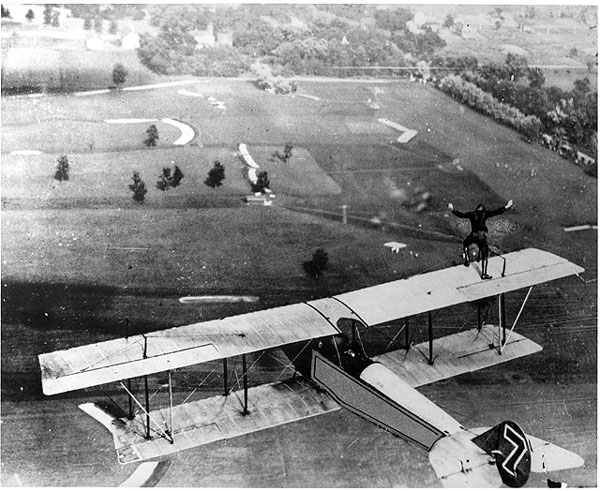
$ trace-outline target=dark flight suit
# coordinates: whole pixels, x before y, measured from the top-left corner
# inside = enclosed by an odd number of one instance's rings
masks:
[[[507,208],[503,206],[495,210],[489,211],[482,205],[478,205],[477,210],[470,212],[462,212],[455,210],[451,210],[454,215],[460,218],[468,218],[471,223],[471,232],[463,242],[463,253],[465,266],[469,265],[468,247],[473,244],[477,244],[482,260],[482,278],[487,278],[487,261],[489,253],[489,247],[487,241],[487,237],[488,229],[486,225],[486,219],[496,216],[505,212]]]

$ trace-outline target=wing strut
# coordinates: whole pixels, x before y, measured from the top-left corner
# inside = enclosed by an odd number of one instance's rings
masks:
[[[532,285],[529,289],[517,315],[509,332],[508,337],[504,336],[504,340],[500,348],[499,352],[501,355],[503,351],[508,343],[513,332],[518,322],[526,304],[534,287]],[[504,326],[504,330],[506,330]]]
[[[123,382],[120,382],[120,384],[123,388],[130,396],[133,400],[140,408],[145,415],[147,419],[146,436],[145,435],[146,440],[150,440],[150,420],[154,423],[157,428],[157,432],[159,433],[172,444],[174,442],[172,437],[168,433],[164,431],[161,427],[151,416],[148,410],[139,402],[135,396],[131,393]],[[148,393],[146,390],[146,397],[148,397]]]
[[[227,358],[223,358],[223,367],[224,387],[224,394],[222,395],[226,396],[229,394],[228,383],[228,367]]]
[[[248,406],[248,372],[247,367],[246,354],[242,354],[242,360],[243,368],[242,366],[243,374],[244,396],[244,404],[243,415],[249,415]]]
[[[433,326],[432,313],[430,310],[428,313],[428,324],[429,346],[429,359],[428,361],[429,365],[433,365],[434,361],[433,352]]]

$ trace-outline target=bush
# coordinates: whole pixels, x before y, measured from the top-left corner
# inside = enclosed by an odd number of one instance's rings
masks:
[[[147,146],[156,146],[156,142],[159,138],[158,131],[157,127],[153,124],[146,130],[147,135],[148,135],[144,142]]]
[[[266,189],[270,187],[270,180],[266,171],[259,171],[257,174],[257,181],[254,183],[252,183],[252,191],[256,193],[264,193]]]
[[[114,66],[112,73],[112,79],[114,84],[119,88],[125,83],[128,72],[122,64],[118,63]]]
[[[257,75],[257,84],[259,88],[273,94],[286,94],[296,91],[296,83],[281,76],[275,76],[272,71],[271,67],[265,64],[260,63],[256,63],[251,66],[252,71]]]
[[[322,248],[318,248],[313,255],[312,260],[303,262],[303,268],[306,273],[312,278],[318,281],[322,275],[323,271],[327,269],[328,258],[328,254]]]
[[[440,89],[475,110],[492,117],[526,135],[537,135],[541,127],[541,121],[535,116],[526,116],[516,108],[501,102],[496,99],[490,94],[484,91],[472,83],[465,81],[461,77],[454,75],[448,75],[441,80],[439,84]]]

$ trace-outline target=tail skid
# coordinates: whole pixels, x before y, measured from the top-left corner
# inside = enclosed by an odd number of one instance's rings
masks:
[[[500,487],[503,483],[510,487],[520,487],[526,484],[531,472],[543,473],[579,467],[584,464],[583,458],[574,453],[545,441],[525,434],[516,423],[508,421],[499,424],[492,428],[476,428],[469,431],[461,431],[442,438],[434,445],[429,454],[430,461],[437,475],[444,487]]]

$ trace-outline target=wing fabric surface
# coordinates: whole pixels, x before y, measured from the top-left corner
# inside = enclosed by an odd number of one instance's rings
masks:
[[[483,298],[571,275],[581,273],[583,269],[558,256],[536,249],[526,249],[505,255],[506,266],[505,277],[500,276],[505,263],[498,257],[490,258],[488,270],[495,279],[482,281],[475,267],[457,266],[313,301],[244,314],[223,319],[208,321],[120,339],[39,355],[43,393],[50,395],[234,356],[327,336],[338,335],[337,322],[342,318],[356,319],[369,326]]]
[[[568,276],[582,273],[584,269],[556,255],[537,249],[526,249],[506,254],[502,257],[489,258],[488,273],[494,277],[490,280],[481,280],[480,273],[474,265],[467,268],[461,265],[338,295],[333,297],[350,307],[368,325],[374,325],[389,321],[497,295]],[[505,276],[501,275],[505,264]]]
[[[485,325],[480,330],[474,329],[434,339],[435,359],[433,365],[428,362],[428,351],[429,347],[427,342],[413,346],[408,350],[402,349],[390,352],[374,357],[374,361],[381,363],[413,387],[418,387],[492,366],[534,353],[542,350],[541,346],[514,331],[501,356],[498,352],[498,345],[497,326]]]
[[[42,372],[42,388],[46,396],[112,382],[267,349],[315,338],[338,334],[338,330],[313,308],[305,304],[295,304],[256,312],[153,332],[143,335],[137,335],[51,353],[39,355]]]
[[[330,412],[341,408],[328,395],[306,379],[299,377],[286,381],[249,388],[250,412],[244,415],[241,398],[236,392],[226,396],[216,396],[182,404],[173,407],[173,427],[168,430],[172,438],[172,443],[165,438],[156,435],[150,440],[144,439],[144,415],[139,415],[133,420],[111,416],[94,404],[84,404],[79,407],[101,423],[112,433],[116,450],[120,463],[125,464],[161,457],[167,454],[191,448],[220,440],[231,438]],[[163,409],[150,412],[151,420],[158,421],[168,420],[167,411]]]

